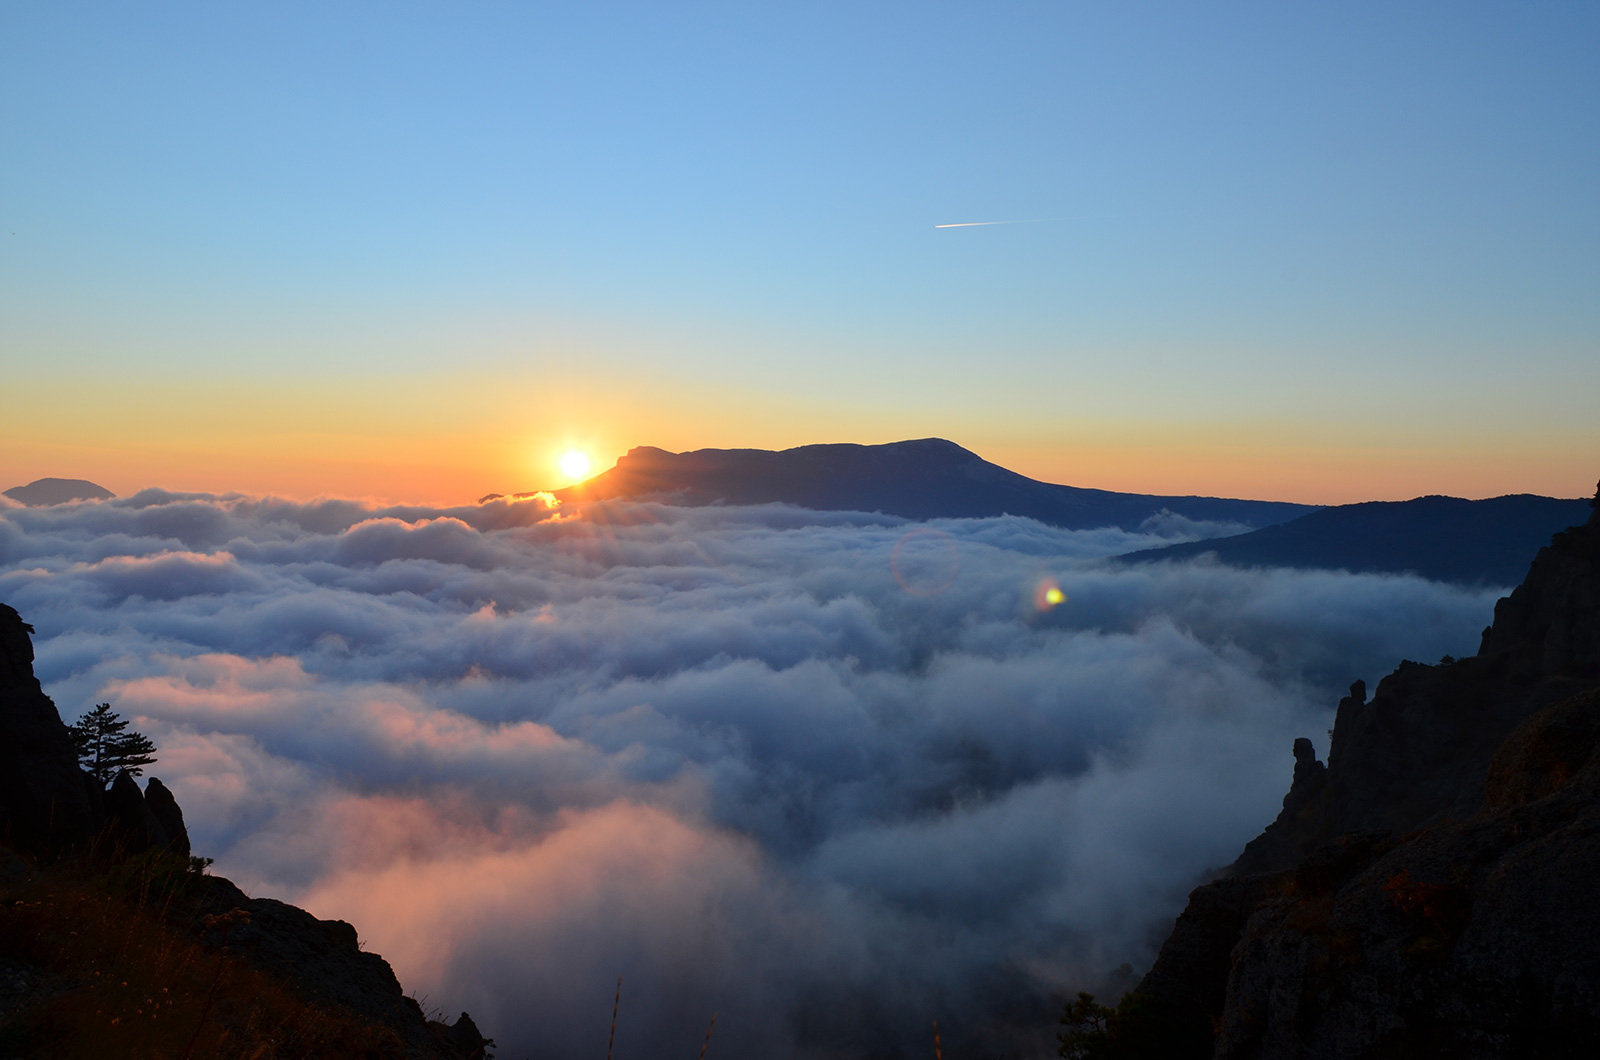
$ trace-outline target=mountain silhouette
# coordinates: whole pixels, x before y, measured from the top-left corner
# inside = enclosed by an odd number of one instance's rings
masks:
[[[679,454],[648,446],[633,448],[608,472],[554,493],[562,501],[617,499],[652,500],[684,505],[785,503],[816,510],[860,510],[914,519],[991,517],[1010,513],[1071,530],[1114,526],[1130,530],[1165,512],[1190,520],[1260,527],[1280,523],[1313,510],[1314,506],[1293,503],[1200,497],[1132,494],[1043,483],[1000,467],[945,439],[923,439],[878,445],[818,444],[777,451],[753,449],[704,449]]]
[[[486,1060],[491,1045],[465,1012],[452,1022],[429,1018],[415,998],[405,994],[388,961],[362,947],[356,927],[272,899],[249,896],[227,879],[204,871],[210,859],[193,859],[183,814],[171,789],[152,776],[143,792],[128,771],[119,772],[109,788],[81,769],[78,750],[34,670],[34,627],[0,602],[0,910],[0,1055],[37,1057],[232,1056],[277,1060],[310,1056],[406,1058],[410,1060]]]
[[[1326,765],[1316,760],[1311,740],[1296,739],[1294,778],[1277,817],[1218,878],[1195,888],[1151,970],[1087,1042],[1097,1056],[1196,1060],[1595,1056],[1600,1042],[1600,789],[1600,498],[1597,492],[1589,519],[1553,535],[1509,596],[1498,601],[1476,656],[1430,665],[1403,660],[1369,698],[1361,680],[1337,706]]]
[[[4,491],[4,495],[25,505],[33,507],[56,505],[81,500],[105,500],[114,498],[115,494],[90,481],[77,479],[42,478],[23,486],[14,487]]]
[[[1432,495],[1401,502],[1369,502],[1320,509],[1290,521],[1236,536],[1189,542],[1127,554],[1119,558],[1132,562],[1187,559],[1211,552],[1222,562],[1235,566],[1345,569],[1353,572],[1412,573],[1436,580],[1473,585],[1514,585],[1521,579],[1531,558],[1556,531],[1585,520],[1589,502],[1528,495],[1512,495],[1477,501]]]

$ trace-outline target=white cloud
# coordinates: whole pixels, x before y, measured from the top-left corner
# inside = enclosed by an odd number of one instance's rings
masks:
[[[1199,871],[1226,862],[1273,814],[1289,779],[1293,736],[1320,738],[1344,684],[1385,674],[1399,658],[1470,653],[1497,595],[1408,578],[1305,571],[1239,571],[1203,562],[1121,568],[1099,559],[1197,531],[1165,520],[1145,533],[1060,531],[1018,518],[914,523],[863,513],[814,513],[779,505],[690,509],[610,503],[554,514],[539,502],[444,510],[146,492],[120,501],[46,509],[0,508],[0,596],[38,627],[39,674],[68,718],[102,700],[135,717],[163,750],[156,770],[184,804],[198,848],[243,885],[352,921],[409,985],[451,1011],[468,1007],[509,1054],[587,1055],[606,1028],[615,973],[627,973],[618,1048],[695,1047],[714,1009],[721,1049],[781,1057],[905,1043],[938,1015],[952,1053],[1017,1048],[1016,1034],[1048,1040],[1059,997],[1127,962],[1144,965]],[[942,568],[895,575],[895,546],[910,534]],[[1044,578],[1066,593],[1059,607],[1036,609]]]

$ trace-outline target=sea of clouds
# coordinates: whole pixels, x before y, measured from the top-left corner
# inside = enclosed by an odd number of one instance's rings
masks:
[[[778,506],[685,508],[612,502],[552,509],[544,499],[444,510],[149,491],[117,501],[28,509],[0,501],[0,596],[37,627],[38,674],[67,720],[106,700],[159,744],[158,774],[179,796],[198,851],[244,888],[350,921],[431,1010],[469,1010],[507,1058],[596,1056],[608,1033],[616,976],[625,975],[615,1056],[697,1051],[711,1013],[719,1013],[710,1055],[845,1056],[925,1052],[936,1017],[952,1054],[1049,1052],[1061,1000],[1080,987],[1115,994],[1148,965],[1190,888],[1270,821],[1289,783],[1292,738],[1311,735],[1321,754],[1343,686],[1383,676],[1401,659],[1471,654],[1501,591],[1343,572],[1231,569],[1208,561],[1125,567],[1104,557],[1214,531],[1168,518],[1131,531],[1062,531],[1014,517],[926,522]]]

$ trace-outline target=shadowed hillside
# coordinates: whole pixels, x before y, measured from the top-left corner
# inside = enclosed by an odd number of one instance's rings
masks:
[[[1556,531],[1586,518],[1588,502],[1527,495],[1516,495],[1476,501],[1433,495],[1402,502],[1372,502],[1325,508],[1287,522],[1233,537],[1190,542],[1127,554],[1120,559],[1135,562],[1190,559],[1207,553],[1232,566],[1342,569],[1358,573],[1412,573],[1437,580],[1472,585],[1500,586],[1514,584],[1524,575],[1530,558]]]
[[[250,1058],[356,1057],[404,1060],[480,1060],[490,1046],[464,1012],[454,1024],[428,1020],[416,1000],[406,997],[386,960],[361,948],[353,925],[323,920],[286,903],[247,896],[228,880],[205,873],[205,859],[192,859],[181,810],[171,792],[153,776],[143,792],[129,772],[118,773],[109,790],[80,769],[68,731],[33,673],[32,628],[9,606],[0,605],[0,1056],[172,1058],[207,1057]]]

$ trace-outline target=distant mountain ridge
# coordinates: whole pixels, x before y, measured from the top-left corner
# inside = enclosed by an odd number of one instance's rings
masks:
[[[950,441],[933,438],[874,445],[819,444],[778,451],[751,449],[704,449],[679,454],[648,446],[633,448],[611,470],[554,493],[559,500],[650,499],[685,505],[786,503],[815,510],[860,510],[914,519],[1022,516],[1065,529],[1090,529],[1111,526],[1132,530],[1164,511],[1195,521],[1259,527],[1280,523],[1316,509],[1314,505],[1192,496],[1143,495],[1044,483],[1002,468]]]
[[[107,500],[116,497],[112,492],[88,480],[53,478],[41,478],[23,486],[13,487],[4,491],[5,496],[31,507],[48,506],[82,500]]]
[[[1120,559],[1131,562],[1190,559],[1210,552],[1231,566],[1341,569],[1367,573],[1414,573],[1428,578],[1462,584],[1506,586],[1520,582],[1532,558],[1556,531],[1586,520],[1590,502],[1522,494],[1475,501],[1443,496],[1428,496],[1400,502],[1368,502],[1320,509],[1290,521],[1236,536],[1189,542],[1126,554]]]

